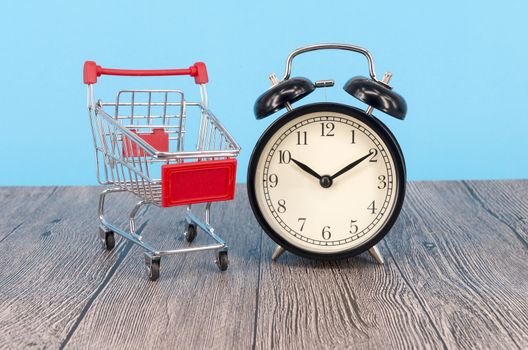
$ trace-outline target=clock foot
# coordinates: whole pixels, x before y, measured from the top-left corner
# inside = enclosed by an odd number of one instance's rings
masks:
[[[377,263],[381,265],[384,264],[384,259],[376,245],[374,246],[369,249],[369,254],[375,259]]]
[[[277,246],[274,251],[272,255],[272,260],[275,261],[285,252],[285,249],[278,245]]]

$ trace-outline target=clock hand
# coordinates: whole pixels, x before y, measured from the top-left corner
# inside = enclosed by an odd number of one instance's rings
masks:
[[[292,161],[303,170],[309,174],[315,177],[320,180],[321,178],[321,176],[316,172],[312,169],[306,165],[298,161],[293,158],[291,158],[291,162]]]
[[[370,156],[372,156],[371,155],[370,151],[368,154],[364,156],[349,164],[330,177],[332,180],[350,170],[356,166]]]

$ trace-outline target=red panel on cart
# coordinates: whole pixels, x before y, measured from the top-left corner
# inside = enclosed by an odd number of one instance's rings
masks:
[[[223,160],[205,161],[184,163],[165,165],[162,166],[162,206],[166,207],[189,204],[201,203],[219,201],[232,200],[234,197],[236,178],[236,168],[237,162],[235,158]]]
[[[151,133],[143,133],[139,134],[133,129],[129,129],[134,133],[149,144],[155,149],[159,152],[168,152],[169,144],[169,137],[167,132],[165,132],[163,128],[154,128]],[[124,157],[131,157],[144,156],[144,151],[138,147],[138,145],[124,136],[123,139],[123,145],[124,145],[122,153]]]

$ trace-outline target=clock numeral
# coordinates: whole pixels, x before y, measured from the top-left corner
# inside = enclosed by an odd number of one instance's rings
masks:
[[[322,230],[322,235],[323,239],[328,240],[331,238],[330,226],[324,226]]]
[[[306,218],[298,218],[298,222],[302,222],[301,224],[300,231],[303,231],[304,226],[306,222]]]
[[[358,220],[351,220],[350,223],[350,234],[355,234],[357,233],[359,229],[358,225],[356,225],[357,221]]]
[[[271,188],[275,188],[278,184],[278,176],[275,174],[270,174],[268,178],[269,184],[269,185]]]
[[[371,148],[369,151],[370,155],[371,153],[371,157],[369,161],[370,162],[377,162],[377,159],[374,158],[378,155],[378,150],[375,148]]]
[[[277,211],[280,213],[285,213],[286,211],[286,203],[284,199],[280,199],[278,202],[278,207]]]
[[[286,150],[279,150],[279,164],[289,164],[291,160],[291,155],[290,151]]]
[[[376,206],[375,205],[375,201],[372,201],[370,205],[366,208],[372,213],[370,214],[375,214],[377,210]]]
[[[385,189],[387,186],[387,184],[385,175],[381,175],[377,177],[380,182],[379,185],[376,187],[379,189]]]
[[[355,144],[356,143],[355,140],[355,130],[353,130],[355,129],[351,130],[351,144]]]
[[[307,145],[307,131],[302,131],[304,132],[298,131],[297,132],[297,145]]]
[[[326,122],[328,123],[321,123],[321,136],[335,136],[333,132],[335,127],[334,123],[330,122]]]

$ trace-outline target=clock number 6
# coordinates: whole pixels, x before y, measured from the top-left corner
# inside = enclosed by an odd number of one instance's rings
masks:
[[[328,240],[331,238],[330,226],[324,226],[322,230],[322,235],[323,239]]]

